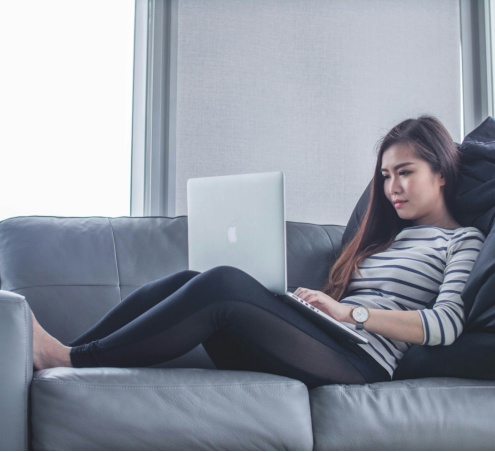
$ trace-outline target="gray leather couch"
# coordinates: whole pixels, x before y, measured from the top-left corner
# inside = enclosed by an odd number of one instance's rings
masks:
[[[265,373],[217,370],[201,345],[176,360],[146,368],[54,368],[32,373],[32,310],[46,330],[64,343],[78,336],[135,289],[148,282],[187,268],[187,217],[103,218],[32,217],[7,218],[0,225],[0,450],[15,450],[314,450],[493,450],[495,446],[495,382],[450,378],[429,378],[360,385],[327,385],[310,390],[300,381]],[[289,291],[301,286],[320,290],[339,251],[344,226],[287,222],[288,270]]]

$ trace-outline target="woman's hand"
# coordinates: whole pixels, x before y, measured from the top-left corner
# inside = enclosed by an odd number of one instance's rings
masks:
[[[340,303],[322,292],[299,287],[299,288],[293,293],[308,303],[314,306],[328,315],[339,321],[351,322],[350,318],[350,314],[352,307]]]

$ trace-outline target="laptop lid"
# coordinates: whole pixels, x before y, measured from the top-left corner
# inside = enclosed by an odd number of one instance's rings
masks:
[[[187,179],[188,232],[188,251],[189,269],[202,272],[218,266],[226,265],[238,268],[246,272],[275,294],[283,294],[287,291],[285,196],[284,173],[279,171],[272,172],[196,178]]]

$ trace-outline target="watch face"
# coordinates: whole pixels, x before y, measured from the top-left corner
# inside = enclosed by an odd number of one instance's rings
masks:
[[[367,320],[369,316],[367,309],[363,307],[357,307],[352,311],[352,315],[354,319],[358,322],[363,322]]]

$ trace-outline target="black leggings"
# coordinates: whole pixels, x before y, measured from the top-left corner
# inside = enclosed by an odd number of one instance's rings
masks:
[[[231,266],[219,266],[204,272],[185,270],[151,282],[137,289],[113,308],[91,328],[67,345],[71,347],[70,356],[73,367],[147,367],[176,358],[192,350],[201,343],[218,369],[257,371],[286,376],[303,381],[309,388],[332,383],[359,384],[390,380],[390,374],[375,360],[355,343],[334,339],[244,271]]]

